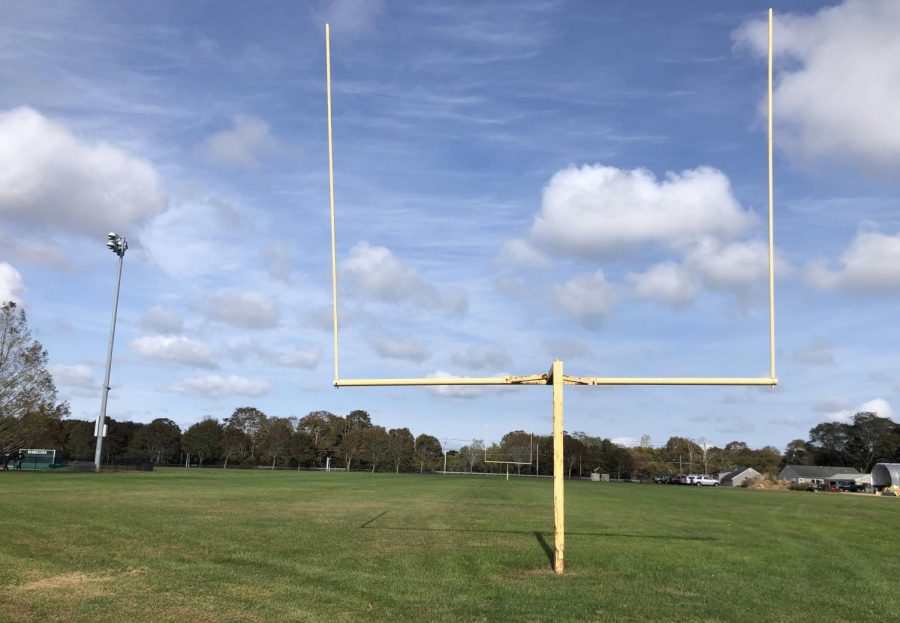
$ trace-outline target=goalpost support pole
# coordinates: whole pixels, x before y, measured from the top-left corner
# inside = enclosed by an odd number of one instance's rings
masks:
[[[557,575],[563,574],[565,567],[564,560],[565,538],[564,503],[564,469],[563,452],[564,448],[563,431],[563,390],[564,386],[563,365],[560,360],[554,360],[551,370],[552,384],[553,422],[553,458],[554,462],[553,479],[554,514],[554,559],[553,563],[554,571]]]

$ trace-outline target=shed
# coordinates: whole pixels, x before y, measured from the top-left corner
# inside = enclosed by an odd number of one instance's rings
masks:
[[[872,470],[872,483],[874,487],[878,489],[886,487],[896,486],[900,486],[900,463],[877,463]]]
[[[778,475],[778,480],[785,480],[800,484],[806,483],[823,485],[826,480],[837,474],[859,474],[859,470],[849,467],[827,466],[786,465]]]
[[[721,486],[727,486],[738,487],[745,481],[754,479],[762,476],[757,470],[748,467],[736,469],[721,475],[719,480]]]

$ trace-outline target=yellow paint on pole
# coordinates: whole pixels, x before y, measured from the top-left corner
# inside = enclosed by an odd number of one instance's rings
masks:
[[[325,28],[326,57],[327,120],[328,142],[330,207],[331,243],[332,275],[333,303],[334,378],[335,387],[339,378],[338,341],[338,330],[336,270],[335,215],[334,173],[333,158],[332,117],[331,78],[330,43],[330,26],[326,23]]]
[[[553,391],[553,456],[554,464],[553,487],[554,509],[554,572],[559,575],[564,573],[565,565],[564,559],[565,541],[564,496],[564,462],[563,458],[564,450],[563,425],[563,390],[564,386],[563,365],[560,360],[555,360],[552,365],[551,372]]]
[[[773,9],[769,7],[768,14],[768,135],[767,141],[768,157],[768,211],[769,279],[769,307],[770,325],[769,329],[770,345],[770,376],[774,379],[776,375],[775,364],[775,315],[774,302],[775,298],[774,291],[774,214],[773,197],[774,193],[773,172],[773,98],[772,94],[773,76]]]

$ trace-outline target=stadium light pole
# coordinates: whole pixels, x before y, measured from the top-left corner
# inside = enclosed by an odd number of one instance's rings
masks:
[[[95,457],[95,470],[99,473],[102,469],[102,459],[103,441],[106,425],[106,413],[110,380],[111,363],[113,351],[115,329],[124,255],[128,248],[128,244],[125,238],[111,231],[108,235],[107,247],[119,257],[114,299],[113,303],[111,324],[100,412],[95,427],[95,434],[97,438]]]

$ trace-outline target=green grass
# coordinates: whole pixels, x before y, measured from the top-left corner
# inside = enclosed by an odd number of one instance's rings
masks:
[[[353,621],[779,621],[886,621],[900,618],[898,535],[900,531],[900,500],[821,494],[577,482],[566,484],[567,573],[559,578],[551,573],[552,489],[550,480],[367,474],[203,470],[98,474],[0,473],[0,495],[4,508],[0,531],[0,611],[4,623],[20,622]]]

